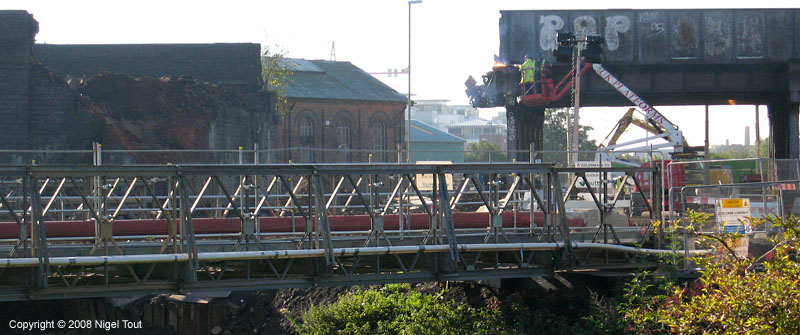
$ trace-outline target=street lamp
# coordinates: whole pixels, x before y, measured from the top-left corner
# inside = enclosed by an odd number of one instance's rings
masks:
[[[409,0],[408,3],[409,8],[408,9],[408,66],[407,70],[408,76],[408,83],[407,106],[407,133],[406,146],[407,152],[406,159],[407,157],[407,162],[411,163],[411,102],[411,35],[411,4],[418,4],[422,2],[422,0]]]

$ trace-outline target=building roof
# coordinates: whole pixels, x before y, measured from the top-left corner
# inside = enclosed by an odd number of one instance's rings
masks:
[[[411,142],[424,142],[457,143],[465,143],[464,139],[440,130],[426,123],[411,119],[411,125],[412,129],[411,134]]]
[[[461,127],[504,127],[505,125],[488,121],[481,119],[474,119],[467,121],[461,122],[448,125],[448,128]]]
[[[292,98],[347,100],[387,102],[407,103],[406,97],[359,68],[349,62],[345,62],[288,58],[284,63],[292,72],[286,90],[287,97]]]
[[[35,44],[34,49],[34,59],[64,76],[88,77],[104,72],[121,73],[134,77],[190,76],[195,79],[215,84],[232,85],[251,85],[260,87],[261,81],[260,45],[255,43],[215,43],[213,44],[117,44],[95,45],[69,45]]]

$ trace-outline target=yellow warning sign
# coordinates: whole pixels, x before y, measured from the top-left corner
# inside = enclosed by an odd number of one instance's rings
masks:
[[[716,208],[715,215],[717,223],[726,225],[726,232],[730,227],[732,232],[741,230],[744,231],[744,227],[742,223],[746,218],[750,216],[750,210],[749,199],[738,198],[738,199],[717,199],[715,205]]]
[[[748,204],[746,199],[722,199],[720,202],[721,207],[724,208],[735,208],[750,207],[750,204]]]

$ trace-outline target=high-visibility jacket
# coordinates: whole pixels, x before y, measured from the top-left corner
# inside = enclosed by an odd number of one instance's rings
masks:
[[[521,83],[531,83],[535,81],[536,61],[531,59],[526,59],[520,67],[521,75]]]

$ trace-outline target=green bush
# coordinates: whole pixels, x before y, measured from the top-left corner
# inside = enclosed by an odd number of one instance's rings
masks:
[[[654,286],[651,279],[641,275],[628,285],[627,301],[619,306],[620,319],[627,333],[642,334],[800,334],[800,265],[796,258],[800,236],[800,225],[797,218],[768,218],[781,232],[772,240],[774,247],[769,253],[759,257],[741,257],[734,252],[732,247],[739,236],[732,234],[709,235],[693,230],[693,226],[704,223],[707,218],[690,212],[693,219],[687,229],[699,236],[716,249],[716,253],[691,259],[699,266],[701,277],[693,282],[682,283],[672,280],[663,281],[656,294],[646,294]],[[750,220],[754,226],[761,224],[756,220]]]
[[[491,334],[496,335],[504,333],[501,319],[497,312],[484,308],[475,308],[444,301],[440,295],[423,294],[412,290],[409,284],[394,284],[378,289],[359,289],[357,292],[341,296],[337,301],[326,305],[314,306],[302,314],[302,322],[291,321],[298,333],[312,335],[345,334],[369,334],[446,335]]]

